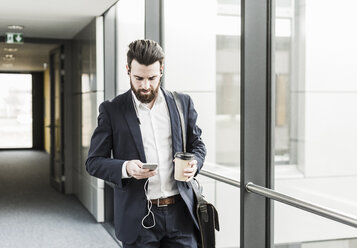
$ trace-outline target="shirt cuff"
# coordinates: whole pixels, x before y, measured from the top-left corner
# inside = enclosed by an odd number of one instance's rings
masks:
[[[130,178],[132,177],[128,175],[126,168],[126,166],[129,161],[125,161],[122,166],[122,179],[129,178]]]

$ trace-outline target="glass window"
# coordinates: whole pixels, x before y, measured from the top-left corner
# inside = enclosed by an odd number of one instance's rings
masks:
[[[357,102],[357,77],[355,72],[357,51],[357,36],[354,31],[357,18],[355,14],[357,3],[353,1],[343,0],[337,5],[334,1],[312,1],[296,0],[286,1],[280,0],[276,6],[274,48],[275,68],[274,79],[276,84],[275,155],[275,188],[280,192],[357,217],[357,196],[354,190],[357,186],[357,170],[355,154],[357,135],[357,115],[355,109]],[[288,244],[295,247],[355,247],[349,239],[357,237],[357,229],[278,203],[275,206],[275,244],[279,247],[284,247]]]
[[[126,55],[128,50],[128,46],[132,41],[145,38],[145,1],[139,0],[120,0],[116,5],[116,18],[117,48],[117,68],[116,72],[117,76],[117,94],[120,94],[130,89],[130,85],[129,80],[126,69],[127,59]]]
[[[33,145],[32,140],[32,74],[12,74],[0,73],[0,148],[32,148]]]
[[[240,153],[239,143],[240,135],[240,64],[239,60],[240,54],[240,37],[237,35],[216,35],[216,140],[217,144],[216,149],[216,163],[221,165],[238,167],[240,159],[236,156]]]
[[[216,33],[216,101],[216,157],[215,164],[238,169],[240,161],[240,1],[236,0],[217,0]]]
[[[192,96],[199,113],[199,123],[203,130],[203,137],[207,145],[209,152],[207,159],[207,164],[228,169],[234,169],[237,174],[240,158],[240,69],[240,8],[239,1],[211,1],[205,3],[198,1],[188,10],[182,2],[176,4],[172,3],[165,5],[165,48],[166,56],[165,71],[165,84],[168,89],[186,92]],[[200,11],[200,18],[197,18],[197,11],[202,8],[205,4],[205,12]],[[182,20],[179,9],[186,13],[186,17]]]
[[[208,151],[204,168],[235,178],[239,180],[240,144],[240,1],[234,0],[200,0],[194,1],[184,0],[182,1],[167,1],[164,5],[164,48],[166,55],[165,68],[165,86],[168,90],[177,91],[189,94],[192,98],[198,114],[198,124],[202,130],[202,136]],[[200,181],[204,188],[204,194],[217,208],[220,213],[235,213],[231,215],[220,214],[221,231],[217,233],[217,247],[239,247],[239,189],[226,184],[217,182],[206,177],[200,176]],[[231,204],[226,204],[228,199]]]

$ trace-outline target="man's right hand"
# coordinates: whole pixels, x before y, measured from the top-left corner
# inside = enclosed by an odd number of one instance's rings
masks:
[[[148,169],[144,169],[142,168],[143,164],[140,160],[131,160],[126,164],[126,168],[128,175],[135,178],[136,179],[143,179],[151,177],[157,174],[156,170],[152,171],[151,171]]]

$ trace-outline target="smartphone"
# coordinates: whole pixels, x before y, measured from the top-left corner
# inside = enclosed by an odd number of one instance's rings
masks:
[[[155,170],[157,168],[158,164],[156,163],[143,163],[142,169],[143,168],[144,169]]]

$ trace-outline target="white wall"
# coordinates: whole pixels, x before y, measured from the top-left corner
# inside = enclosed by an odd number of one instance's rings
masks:
[[[357,76],[356,72],[357,42],[357,36],[354,31],[357,18],[354,11],[357,7],[357,2],[345,0],[340,1],[337,8],[334,1],[314,0],[316,1],[306,1],[306,82],[304,91],[305,97],[305,149],[305,164],[307,176],[318,176],[357,175],[357,165],[354,152],[357,141],[357,113],[354,109],[357,103]]]

